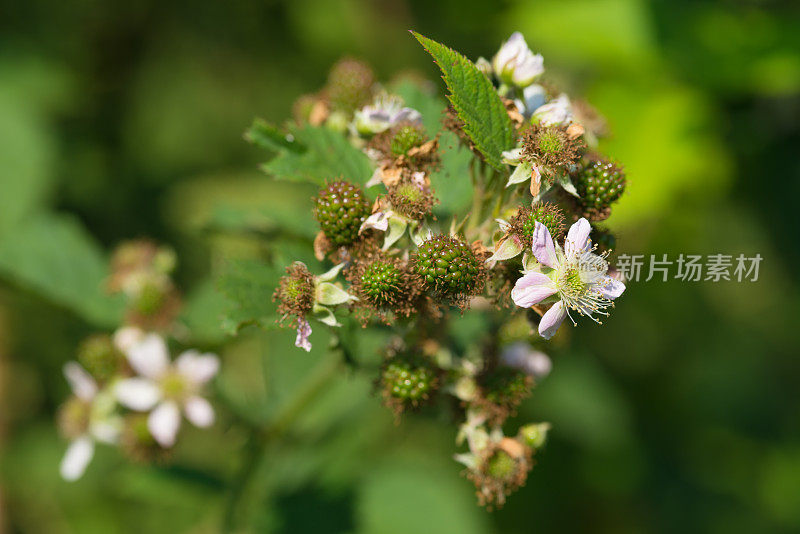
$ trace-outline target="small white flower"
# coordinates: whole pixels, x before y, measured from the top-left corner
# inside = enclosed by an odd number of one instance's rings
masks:
[[[559,125],[571,123],[574,117],[571,103],[568,96],[564,93],[547,103],[540,106],[532,113],[531,120],[545,126]]]
[[[86,414],[86,422],[85,427],[78,435],[73,437],[62,460],[60,467],[60,474],[65,480],[72,481],[79,479],[84,473],[94,454],[96,441],[115,444],[118,439],[121,427],[121,419],[114,414],[115,400],[108,390],[100,390],[95,380],[77,362],[69,362],[64,365],[63,372],[81,408]]]
[[[533,53],[529,48],[524,38],[520,32],[514,32],[507,41],[503,44],[498,52],[493,58],[492,65],[495,73],[502,82],[523,88],[532,84],[534,80],[544,72],[543,59],[541,55]]]
[[[129,363],[139,376],[121,380],[115,387],[116,396],[121,404],[136,411],[151,411],[148,417],[148,428],[156,441],[165,448],[174,445],[181,422],[181,408],[188,420],[196,426],[204,428],[214,423],[214,412],[209,402],[200,395],[201,388],[216,375],[219,369],[219,358],[213,354],[202,354],[194,350],[185,351],[172,363],[165,341],[157,334],[149,334],[135,344],[127,348],[126,355]]]
[[[526,270],[526,274],[517,281],[512,291],[512,298],[517,306],[528,308],[554,296],[558,299],[543,316],[539,325],[539,332],[546,340],[553,336],[564,319],[569,316],[575,325],[569,311],[576,311],[580,315],[586,315],[595,321],[600,322],[593,314],[608,315],[604,310],[612,305],[614,300],[624,292],[625,284],[608,275],[608,264],[604,256],[596,255],[589,239],[591,227],[586,218],[582,218],[569,228],[563,249],[555,243],[546,227],[536,221],[533,238],[532,249],[540,270]]]
[[[403,101],[399,96],[384,93],[378,96],[373,103],[364,107],[355,113],[353,125],[356,132],[361,135],[373,135],[384,131],[401,122],[412,122],[421,124],[422,120],[421,114],[417,110],[403,106]]]

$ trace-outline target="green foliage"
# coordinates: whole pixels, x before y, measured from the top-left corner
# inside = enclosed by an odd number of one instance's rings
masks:
[[[244,137],[247,141],[252,143],[262,148],[277,151],[282,150],[286,150],[297,153],[305,152],[306,148],[289,135],[282,132],[275,126],[261,119],[256,118],[250,128],[245,132]]]
[[[41,215],[16,226],[0,238],[0,275],[20,285],[37,293],[44,298],[73,311],[89,322],[99,326],[113,327],[121,322],[122,299],[109,297],[103,290],[103,284],[108,274],[106,259],[96,242],[88,235],[83,227],[72,217],[56,215]]]
[[[272,328],[276,326],[277,315],[276,310],[276,304],[271,300],[271,296],[278,283],[280,277],[284,274],[282,269],[272,267],[254,260],[240,260],[231,262],[227,269],[220,277],[218,283],[218,290],[226,296],[227,304],[223,317],[223,329],[229,333],[235,334],[245,325],[254,325],[264,328]]]
[[[446,216],[461,212],[470,206],[473,193],[473,188],[469,173],[470,162],[474,159],[472,152],[460,143],[456,135],[451,132],[443,132],[440,138],[441,167],[431,174],[430,178],[433,191],[441,203],[434,207],[436,214]]]
[[[514,128],[503,104],[489,80],[469,59],[449,48],[412,31],[415,37],[432,56],[441,70],[450,93],[448,97],[455,109],[458,116],[464,123],[464,130],[490,165],[499,170],[504,169],[501,159],[502,152],[511,148],[514,143]]]
[[[45,201],[52,186],[52,170],[55,158],[54,140],[39,114],[33,109],[20,105],[2,91],[0,86],[0,147],[0,192],[0,232],[4,231]]]
[[[328,181],[341,177],[359,184],[365,183],[372,175],[372,167],[366,155],[351,145],[341,133],[325,128],[306,126],[292,129],[290,134],[307,149],[303,151],[282,149],[274,159],[262,165],[261,169],[269,175],[279,179],[308,182],[323,185]]]

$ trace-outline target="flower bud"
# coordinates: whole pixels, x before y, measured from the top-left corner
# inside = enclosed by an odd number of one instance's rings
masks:
[[[547,435],[551,427],[550,423],[539,423],[537,424],[529,424],[524,426],[519,429],[518,438],[534,450],[540,449],[546,443]]]
[[[544,72],[543,59],[541,55],[533,53],[529,48],[522,34],[515,31],[508,40],[504,43],[493,59],[492,64],[494,72],[502,82],[522,88],[531,85],[536,78]]]

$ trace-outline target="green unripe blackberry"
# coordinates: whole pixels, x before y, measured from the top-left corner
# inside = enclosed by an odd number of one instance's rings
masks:
[[[546,202],[540,202],[529,208],[525,207],[521,208],[518,212],[509,222],[512,228],[512,232],[520,241],[524,248],[530,248],[535,229],[536,222],[543,224],[548,230],[552,238],[556,241],[560,241],[563,236],[565,227],[565,219],[563,211],[554,204]]]
[[[565,125],[558,125],[544,126],[535,124],[524,135],[522,141],[522,154],[524,159],[545,168],[566,166],[572,164],[579,156],[585,145],[581,139],[570,134]]]
[[[273,301],[278,301],[278,312],[282,321],[291,316],[302,318],[312,310],[315,300],[315,281],[313,276],[302,262],[296,262],[286,268],[286,275],[281,278],[278,285],[273,294]]]
[[[610,214],[610,205],[619,199],[625,188],[626,178],[623,169],[614,162],[604,160],[597,160],[589,163],[579,172],[571,178],[579,195],[587,217],[592,220],[605,220]]]
[[[155,280],[146,280],[142,285],[135,298],[133,304],[134,309],[141,314],[147,316],[156,314],[163,306],[167,298],[167,292],[163,285]]]
[[[505,450],[497,449],[487,461],[485,469],[488,476],[500,480],[507,480],[512,478],[517,472],[517,461],[508,454]]]
[[[337,246],[349,245],[357,240],[360,226],[370,213],[370,205],[363,192],[358,186],[344,181],[335,181],[321,189],[315,201],[314,215],[320,225],[322,231],[331,243]]]
[[[427,185],[415,183],[409,180],[404,180],[393,186],[388,188],[388,192],[386,197],[389,203],[396,211],[409,218],[417,220],[421,220],[431,212],[436,202],[436,200]]]
[[[425,287],[435,291],[441,295],[454,297],[474,295],[481,290],[483,286],[485,273],[482,262],[468,245],[459,239],[445,234],[439,234],[422,243],[419,247],[414,264],[414,269]]]
[[[479,503],[490,509],[502,507],[507,497],[524,485],[529,472],[533,465],[531,448],[511,438],[503,438],[498,444],[491,444],[483,451],[481,460],[477,466],[467,472],[467,477],[471,479],[476,486]]]
[[[403,287],[403,274],[398,265],[389,260],[383,259],[379,259],[364,267],[363,272],[360,277],[361,291],[369,298],[371,302],[378,306],[386,306],[395,302],[401,295]]]
[[[399,128],[394,134],[391,140],[391,151],[394,156],[406,155],[410,149],[421,145],[428,139],[421,127],[414,125],[408,124]]]
[[[437,380],[436,374],[433,368],[422,360],[416,362],[403,359],[397,359],[390,362],[383,371],[381,380],[385,391],[388,395],[405,403],[415,405],[426,399],[435,387]]]
[[[79,347],[77,358],[79,363],[96,379],[100,382],[105,382],[114,376],[124,364],[124,357],[120,351],[115,347],[110,336],[102,334],[97,334],[89,337],[84,340]]]
[[[330,71],[326,87],[326,92],[332,109],[350,113],[368,103],[372,97],[372,89],[375,83],[375,78],[372,69],[363,62],[350,58],[344,58],[334,64]]]

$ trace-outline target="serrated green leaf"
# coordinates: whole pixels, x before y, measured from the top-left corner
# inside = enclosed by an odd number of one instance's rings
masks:
[[[510,149],[514,144],[514,128],[503,104],[488,78],[468,59],[452,49],[412,31],[414,36],[432,56],[441,70],[450,93],[448,97],[458,116],[464,123],[464,130],[489,164],[498,170],[503,170],[504,166],[501,160],[503,151]]]
[[[89,322],[99,326],[112,327],[120,324],[124,307],[123,299],[109,296],[103,289],[103,284],[108,275],[106,258],[99,246],[79,223],[71,217],[55,215],[41,215],[23,222],[10,229],[0,240],[0,276],[37,293],[46,299],[70,309]]]
[[[225,296],[227,303],[222,319],[222,327],[228,334],[236,334],[243,326],[254,325],[264,328],[273,328],[278,317],[276,304],[272,300],[272,295],[283,273],[282,270],[254,260],[239,260],[230,263],[225,271],[218,280],[217,286],[220,292]]]
[[[293,130],[292,134],[298,142],[305,146],[306,150],[300,153],[283,149],[277,157],[262,166],[262,170],[275,178],[296,181],[303,181],[323,185],[328,181],[340,178],[360,184],[365,183],[373,174],[373,166],[365,154],[351,145],[343,135],[327,128],[307,126]]]
[[[300,153],[304,151],[305,147],[294,138],[293,135],[282,132],[276,127],[259,118],[256,118],[250,128],[245,132],[244,137],[247,141],[266,149],[277,151],[284,149],[293,152]]]

